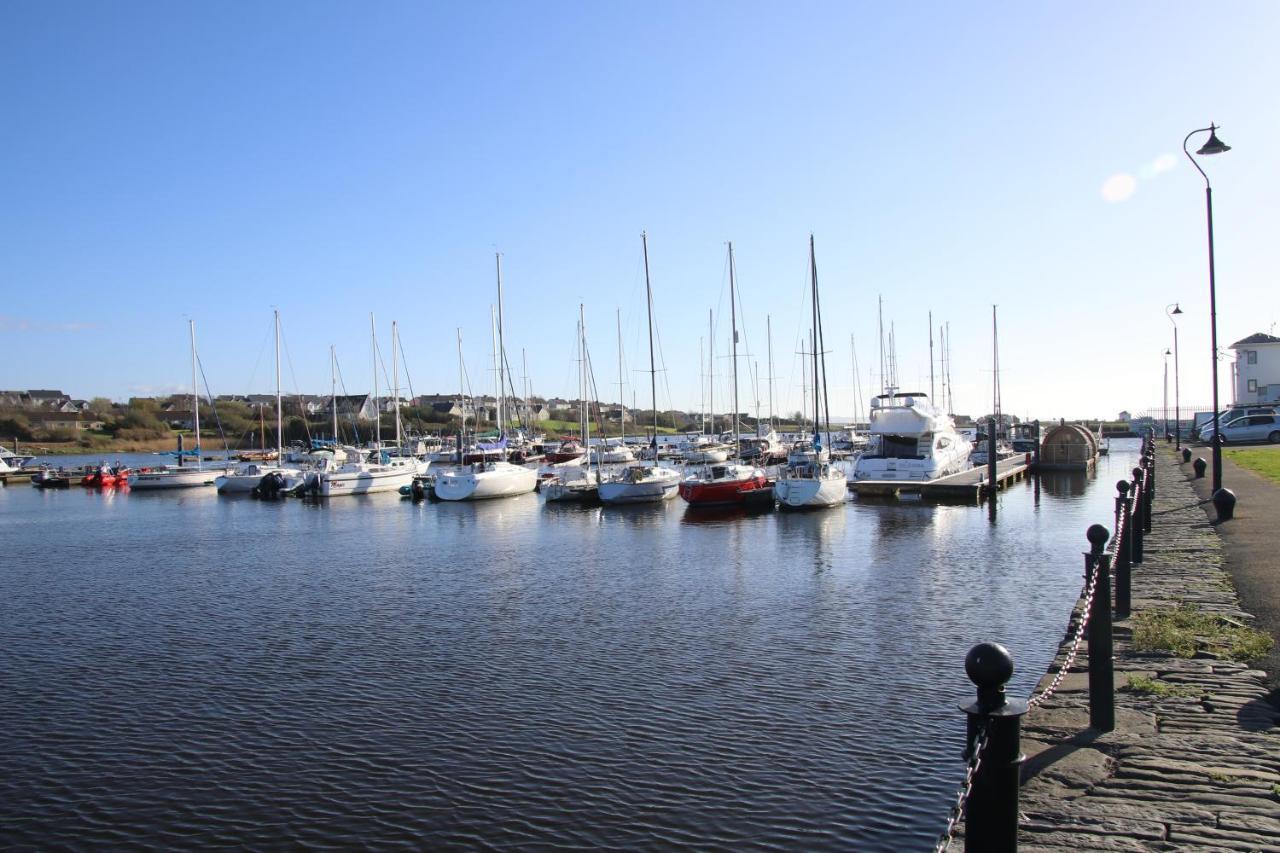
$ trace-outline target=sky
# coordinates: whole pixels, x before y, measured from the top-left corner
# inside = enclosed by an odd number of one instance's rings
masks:
[[[649,407],[642,231],[647,231],[662,406],[701,410],[711,360],[716,410],[727,410],[732,373],[726,242],[733,241],[739,293],[739,409],[767,413],[770,328],[776,411],[802,406],[801,346],[809,331],[808,238],[815,238],[832,415],[862,413],[881,386],[879,313],[896,354],[898,385],[929,390],[931,311],[935,389],[941,394],[941,332],[947,329],[951,393],[956,413],[989,413],[993,394],[993,305],[997,306],[1002,410],[1038,419],[1109,417],[1163,406],[1165,363],[1173,392],[1171,303],[1180,304],[1178,382],[1183,407],[1207,408],[1212,370],[1204,184],[1180,150],[1186,133],[1215,121],[1231,151],[1201,163],[1213,182],[1219,346],[1277,327],[1279,152],[1280,4],[1248,1],[1205,8],[1164,2],[1046,4],[659,2],[650,3],[10,2],[0,6],[0,388],[57,388],[81,398],[190,391],[188,320],[194,320],[205,385],[215,394],[273,392],[272,309],[279,309],[285,342],[284,393],[329,393],[332,345],[348,392],[371,390],[371,312],[388,378],[395,320],[413,392],[455,394],[459,386],[458,330],[471,391],[492,390],[491,306],[496,302],[495,253],[502,252],[505,348],[519,387],[543,396],[577,397],[576,322],[581,303],[600,396],[617,400],[619,320],[625,400]],[[1230,401],[1230,363],[1219,359],[1222,402]]]

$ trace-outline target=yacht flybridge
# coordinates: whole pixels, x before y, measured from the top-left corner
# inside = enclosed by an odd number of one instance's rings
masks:
[[[920,392],[900,392],[893,390],[873,398],[870,413],[870,446],[859,458],[853,474],[853,480],[903,480],[926,481],[968,469],[971,443],[958,433],[950,416],[933,405],[927,394]]]

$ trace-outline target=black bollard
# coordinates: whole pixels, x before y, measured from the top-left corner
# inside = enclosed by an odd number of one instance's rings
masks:
[[[1121,480],[1116,483],[1117,492],[1115,513],[1116,517],[1116,529],[1120,531],[1120,535],[1116,551],[1116,561],[1118,566],[1122,566],[1125,573],[1130,570],[1132,559],[1132,537],[1130,531],[1132,525],[1131,512],[1131,506],[1128,496],[1130,485],[1127,481]]]
[[[1153,505],[1156,486],[1156,477],[1153,451],[1145,460],[1144,488],[1143,493],[1145,502],[1143,507],[1144,535],[1152,532],[1153,518]]]
[[[1144,562],[1144,532],[1146,528],[1145,509],[1145,475],[1141,468],[1135,467],[1132,471],[1133,478],[1131,491],[1129,497],[1132,507],[1131,519],[1133,527],[1133,534],[1131,554],[1131,563],[1135,564]]]
[[[1131,578],[1130,539],[1128,535],[1129,520],[1127,495],[1129,484],[1122,480],[1117,483],[1117,496],[1115,500],[1115,529],[1121,532],[1116,545],[1113,562],[1115,577],[1115,614],[1122,618],[1129,616],[1131,604],[1130,586]]]
[[[1025,758],[1020,749],[1020,719],[1029,710],[1026,701],[1006,699],[1004,687],[1014,672],[1013,660],[1006,648],[994,643],[982,643],[973,647],[966,657],[965,666],[967,675],[977,687],[977,702],[961,709],[968,715],[967,736],[970,745],[981,726],[986,726],[986,745],[965,806],[965,853],[1000,853],[1017,850],[1020,767]]]
[[[1204,459],[1197,457],[1192,466],[1193,468],[1195,478],[1204,478],[1207,465]]]
[[[1224,487],[1215,492],[1212,496],[1212,501],[1214,505],[1217,515],[1219,521],[1225,521],[1233,519],[1234,511],[1237,500],[1233,492]]]
[[[1115,726],[1114,699],[1113,644],[1111,610],[1111,595],[1109,571],[1111,558],[1102,552],[1111,534],[1102,525],[1092,525],[1086,533],[1092,549],[1085,554],[1086,571],[1091,577],[1095,576],[1094,593],[1088,614],[1089,622],[1087,627],[1090,727],[1102,732],[1112,731]]]
[[[1184,448],[1181,450],[1182,462],[1185,464],[1191,461],[1192,454],[1190,448]]]

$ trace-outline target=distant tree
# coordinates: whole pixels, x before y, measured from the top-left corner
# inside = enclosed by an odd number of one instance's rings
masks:
[[[15,412],[8,412],[0,415],[0,439],[7,441],[15,438],[28,441],[32,439],[32,431],[28,419],[24,416]]]

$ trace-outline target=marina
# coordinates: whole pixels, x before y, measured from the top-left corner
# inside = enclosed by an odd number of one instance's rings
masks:
[[[6,597],[0,605],[0,642],[12,652],[0,716],[12,743],[0,756],[0,810],[14,844],[182,845],[213,836],[235,845],[342,844],[369,837],[421,846],[551,845],[646,846],[660,839],[712,849],[778,845],[823,849],[923,849],[938,833],[963,737],[954,710],[972,691],[958,666],[964,647],[994,629],[1020,656],[1015,685],[1029,690],[1055,653],[1063,619],[1079,592],[1079,529],[1111,510],[1111,482],[1132,466],[1134,442],[1120,441],[1094,474],[1063,472],[1001,490],[999,520],[966,506],[848,501],[830,510],[802,513],[687,507],[679,499],[619,508],[547,503],[536,493],[494,501],[417,503],[384,493],[325,501],[263,501],[196,488],[170,494],[91,489],[45,490],[15,485],[0,489],[0,533],[7,542]],[[86,563],[80,555],[106,546],[120,558]],[[138,467],[154,457],[125,457],[121,464]]]

